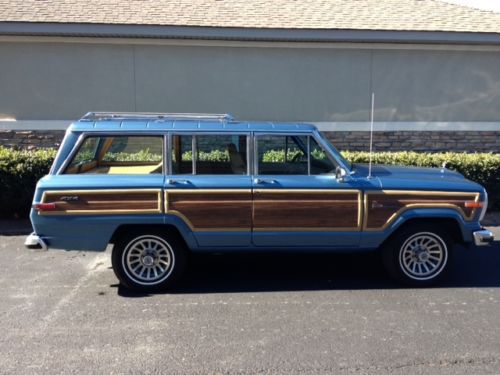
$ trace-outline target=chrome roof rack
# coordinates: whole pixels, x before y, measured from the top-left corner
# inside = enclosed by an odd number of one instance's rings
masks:
[[[216,120],[231,121],[235,118],[229,114],[219,114],[197,113],[161,113],[139,112],[88,112],[79,120],[88,121],[115,120],[113,119],[124,120],[130,119],[137,120],[160,120],[164,119],[173,120],[179,119],[180,120]]]

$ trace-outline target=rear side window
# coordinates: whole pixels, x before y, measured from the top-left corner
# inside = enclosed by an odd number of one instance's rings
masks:
[[[172,135],[172,174],[218,175],[225,174],[247,174],[247,136],[229,134],[225,135],[207,134],[199,134],[195,135]]]
[[[163,172],[163,136],[125,136],[103,137],[94,137],[92,136],[85,139],[64,173],[69,174],[154,174]]]

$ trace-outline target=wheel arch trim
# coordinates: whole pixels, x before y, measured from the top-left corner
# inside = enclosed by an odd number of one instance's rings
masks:
[[[438,220],[442,219],[451,220],[456,224],[459,229],[460,238],[462,242],[473,242],[472,233],[467,227],[462,215],[454,208],[426,208],[420,207],[418,208],[410,208],[397,217],[386,229],[387,233],[386,239],[388,238],[404,225],[415,220],[427,220],[425,219]]]

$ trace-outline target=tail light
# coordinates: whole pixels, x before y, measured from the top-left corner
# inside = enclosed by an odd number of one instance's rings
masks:
[[[56,203],[38,203],[33,205],[33,208],[38,211],[51,211],[56,210]]]

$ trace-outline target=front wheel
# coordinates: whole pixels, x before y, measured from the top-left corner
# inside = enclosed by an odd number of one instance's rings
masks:
[[[141,291],[161,291],[172,287],[181,275],[185,267],[186,259],[186,250],[182,241],[174,234],[169,235],[161,232],[148,233],[140,232],[133,232],[123,236],[118,240],[113,249],[112,256],[112,264],[114,272],[122,284],[130,289]]]
[[[387,270],[392,277],[405,284],[413,286],[429,286],[434,284],[441,280],[449,270],[451,261],[453,243],[450,237],[444,230],[438,229],[425,225],[414,225],[403,229],[387,242],[382,249],[384,263]]]

